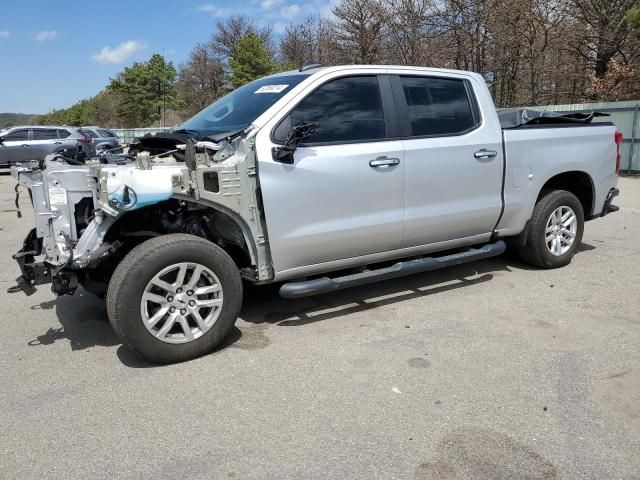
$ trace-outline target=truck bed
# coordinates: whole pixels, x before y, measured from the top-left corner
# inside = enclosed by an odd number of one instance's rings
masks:
[[[500,236],[516,235],[524,229],[526,222],[531,216],[533,206],[539,193],[547,179],[561,173],[584,172],[592,179],[601,179],[596,185],[590,180],[594,200],[590,210],[584,212],[587,219],[598,216],[602,211],[607,193],[611,188],[615,187],[617,179],[614,140],[616,129],[611,123],[564,123],[556,124],[523,125],[517,128],[502,129],[505,164],[503,190],[504,210],[497,227]]]

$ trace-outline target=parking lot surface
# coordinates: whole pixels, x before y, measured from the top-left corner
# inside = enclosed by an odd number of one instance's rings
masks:
[[[192,362],[162,367],[150,365],[123,346],[110,327],[103,301],[83,291],[57,299],[45,285],[32,297],[5,293],[19,272],[11,257],[34,222],[26,195],[22,195],[23,219],[16,218],[12,178],[3,174],[0,178],[0,268],[2,327],[0,344],[0,479],[168,478],[215,479],[463,479],[640,478],[640,180],[621,179],[620,212],[587,224],[582,247],[569,267],[548,272],[527,266],[510,253],[490,260],[302,300],[282,300],[273,286],[247,289],[244,310],[224,348]]]

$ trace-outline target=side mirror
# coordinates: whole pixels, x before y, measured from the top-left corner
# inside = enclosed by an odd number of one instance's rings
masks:
[[[292,127],[288,134],[283,146],[281,147],[274,147],[272,150],[272,156],[273,160],[281,163],[292,164],[294,163],[294,157],[293,155],[299,144],[303,142],[307,138],[314,134],[316,130],[315,125],[303,123]]]
[[[3,144],[4,142],[4,137],[0,137],[0,144]]]

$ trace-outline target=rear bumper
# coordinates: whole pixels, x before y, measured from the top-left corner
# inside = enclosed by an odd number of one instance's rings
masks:
[[[620,209],[618,206],[611,204],[614,198],[620,194],[619,189],[614,187],[610,189],[605,200],[601,216],[602,218],[610,213],[616,212]]]

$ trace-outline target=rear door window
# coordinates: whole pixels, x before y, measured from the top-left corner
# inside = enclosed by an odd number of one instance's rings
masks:
[[[62,139],[64,138],[68,138],[71,134],[68,130],[60,129],[57,130],[58,136],[58,138]]]
[[[319,87],[298,104],[278,127],[274,133],[274,139],[280,142],[284,141],[290,128],[297,125],[306,123],[315,125],[317,131],[303,143],[307,144],[322,143],[326,144],[356,142],[386,138],[386,128],[380,91],[377,75],[339,78],[328,82]]]
[[[83,136],[93,138],[97,138],[98,136],[94,131],[86,129],[80,129],[79,131]]]
[[[408,110],[412,136],[429,136],[456,135],[465,133],[479,124],[464,80],[444,78],[408,76],[401,76],[400,79]]]
[[[32,138],[34,141],[39,140],[49,140],[58,138],[56,129],[32,129]]]
[[[108,130],[101,129],[96,131],[103,137],[107,137],[112,138],[116,136],[111,132]]]

